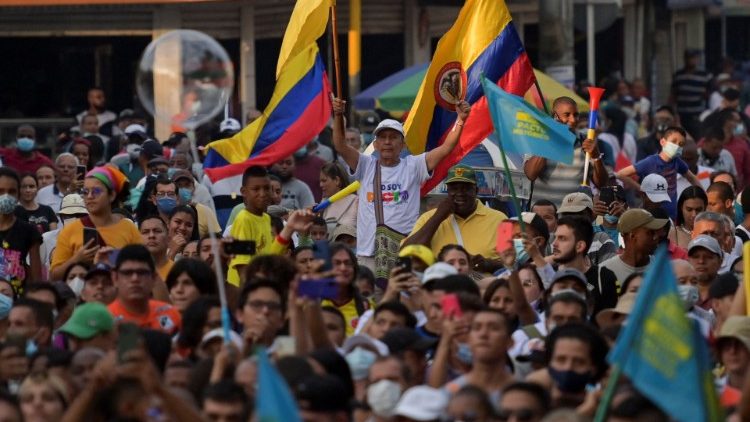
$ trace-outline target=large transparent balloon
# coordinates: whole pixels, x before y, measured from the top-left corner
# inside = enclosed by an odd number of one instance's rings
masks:
[[[222,111],[230,96],[234,85],[234,75],[232,63],[226,51],[217,41],[202,32],[191,30],[175,30],[167,33],[154,40],[148,45],[141,58],[137,73],[136,82],[137,94],[142,104],[156,119],[171,126],[171,131],[184,131],[191,130],[208,121]]]

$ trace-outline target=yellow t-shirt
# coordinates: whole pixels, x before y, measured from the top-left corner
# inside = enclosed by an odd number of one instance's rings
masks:
[[[175,263],[171,259],[167,259],[167,260],[163,266],[157,268],[157,272],[159,276],[160,276],[162,281],[166,282],[166,280],[167,276],[174,264]]]
[[[471,255],[481,255],[486,258],[499,259],[496,249],[497,226],[508,217],[503,213],[487,207],[478,201],[476,211],[465,219],[453,214],[463,240],[463,245]],[[432,238],[430,246],[436,256],[445,245],[458,243],[454,230],[451,217],[447,217],[439,226]],[[415,223],[412,233],[416,233],[434,214],[437,210],[433,209],[422,214]]]
[[[275,240],[272,231],[271,219],[269,215],[265,213],[259,216],[243,209],[237,216],[231,227],[230,235],[233,239],[246,241],[249,240],[255,241],[256,247],[256,255],[237,255],[230,261],[227,282],[235,286],[240,286],[240,276],[235,267],[239,265],[248,265],[254,256],[266,254],[280,254],[284,252],[285,246]]]
[[[360,316],[357,311],[354,298],[343,305],[338,306],[332,301],[327,299],[321,300],[321,306],[330,306],[339,310],[344,316],[346,323],[346,336],[348,337],[353,335],[359,321]],[[363,301],[364,309],[363,311],[374,308],[374,304],[368,300]]]
[[[209,235],[209,232],[218,233],[222,231],[215,214],[210,208],[200,203],[194,205],[196,210],[198,219],[199,233],[200,238],[203,238]]]
[[[50,269],[53,269],[69,260],[83,245],[83,225],[79,218],[63,226],[57,238],[57,244],[52,256]],[[120,249],[129,244],[142,244],[143,242],[139,231],[134,223],[124,218],[119,221],[109,226],[103,227],[96,227],[96,230],[107,245],[115,249]]]

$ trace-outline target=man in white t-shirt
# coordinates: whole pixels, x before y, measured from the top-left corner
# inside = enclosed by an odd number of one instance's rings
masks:
[[[463,100],[457,106],[458,116],[454,127],[441,145],[425,153],[416,156],[410,155],[402,159],[400,154],[405,145],[405,133],[402,124],[392,119],[382,120],[373,133],[375,137],[374,146],[380,158],[363,155],[346,141],[343,115],[346,103],[340,99],[333,99],[334,123],[333,140],[336,151],[343,158],[353,177],[361,183],[358,193],[357,253],[360,264],[374,268],[374,247],[376,223],[373,187],[376,169],[379,163],[381,171],[381,189],[384,223],[392,229],[406,235],[410,233],[419,215],[421,185],[431,177],[431,173],[437,166],[457,145],[464,123],[468,117],[470,110],[469,104]]]

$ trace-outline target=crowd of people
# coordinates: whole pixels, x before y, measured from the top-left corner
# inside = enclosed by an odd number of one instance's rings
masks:
[[[117,114],[107,110],[103,91],[89,90],[89,108],[76,116],[75,126],[61,135],[48,157],[37,147],[35,127],[20,125],[15,141],[0,152],[0,421],[262,421],[261,402],[274,394],[259,379],[259,368],[269,357],[295,401],[301,420],[310,422],[467,421],[585,421],[593,417],[609,379],[608,354],[630,314],[658,247],[667,247],[675,277],[651,282],[675,283],[687,316],[698,323],[712,354],[716,388],[729,421],[750,419],[750,325],[743,288],[742,246],[750,236],[750,148],[746,122],[750,117],[740,106],[741,82],[730,69],[714,78],[697,69],[694,53],[686,54],[686,67],[675,75],[672,105],[652,106],[643,81],[614,81],[603,102],[596,139],[586,139],[586,119],[573,99],[560,96],[552,106],[552,117],[578,135],[572,165],[530,155],[522,169],[533,185],[533,195],[520,214],[511,204],[480,200],[476,169],[462,163],[451,168],[444,182],[446,194],[429,210],[418,193],[439,163],[452,152],[473,109],[466,101],[457,105],[455,126],[440,146],[415,156],[406,151],[403,125],[392,118],[366,123],[370,128],[345,127],[346,101],[334,97],[332,125],[301,149],[269,167],[249,166],[242,177],[239,202],[226,219],[217,217],[215,198],[184,132],[159,141],[149,133],[148,119],[129,109]],[[659,401],[647,398],[626,378],[620,378],[607,411],[611,421],[670,421]],[[361,187],[317,213],[312,208],[357,180]],[[212,137],[221,140],[242,129],[238,120],[227,119]],[[375,153],[362,153],[372,141]]]

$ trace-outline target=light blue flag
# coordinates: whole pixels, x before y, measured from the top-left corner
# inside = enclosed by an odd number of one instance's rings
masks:
[[[258,422],[301,422],[296,403],[285,380],[279,374],[269,360],[265,349],[259,349],[256,353],[258,364],[258,386],[256,398],[256,412]]]
[[[683,422],[696,421],[722,421],[710,367],[707,346],[695,322],[686,316],[684,305],[677,292],[676,281],[666,247],[661,245],[652,260],[637,295],[636,302],[608,359],[611,364],[619,365],[638,390],[675,420]]]
[[[574,143],[576,138],[567,126],[558,122],[527,103],[522,98],[506,92],[483,76],[482,80],[483,90],[488,102],[490,115],[501,142],[504,150],[509,153],[527,154],[541,156],[556,161],[572,165],[573,159]]]

